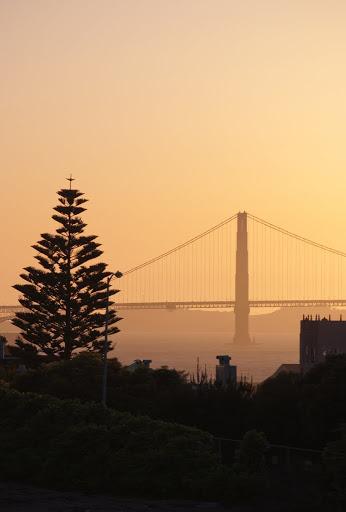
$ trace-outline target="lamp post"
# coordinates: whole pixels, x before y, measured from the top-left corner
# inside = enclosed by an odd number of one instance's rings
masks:
[[[102,405],[106,408],[107,394],[107,384],[108,362],[107,358],[108,352],[108,335],[109,313],[109,302],[110,284],[113,277],[121,278],[123,274],[119,271],[110,274],[107,278],[106,283],[107,284],[106,291],[106,297],[107,301],[106,304],[105,327],[105,331],[102,358],[103,356],[103,365],[102,386]]]

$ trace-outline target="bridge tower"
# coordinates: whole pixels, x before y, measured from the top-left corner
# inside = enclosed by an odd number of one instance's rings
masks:
[[[235,306],[234,310],[235,316],[235,328],[234,343],[244,345],[251,343],[249,332],[249,316],[250,312],[249,301],[249,285],[248,262],[248,244],[247,221],[247,214],[245,211],[237,213],[237,238],[236,261],[235,290]]]

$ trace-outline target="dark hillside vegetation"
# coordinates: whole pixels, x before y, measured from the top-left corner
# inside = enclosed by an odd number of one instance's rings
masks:
[[[156,421],[146,417],[138,417],[104,408],[100,405],[69,400],[64,401],[48,396],[42,396],[30,393],[22,394],[16,391],[0,388],[0,441],[1,447],[0,478],[24,481],[56,488],[75,489],[91,491],[108,491],[119,495],[167,497],[210,497],[223,487],[228,477],[215,451],[212,437],[207,433],[180,425]]]
[[[243,383],[238,386],[224,389],[205,380],[198,384],[190,383],[185,374],[172,369],[162,368],[157,369],[139,368],[131,373],[115,359],[108,361],[108,405],[118,410],[143,415],[148,415],[153,418],[176,422],[200,428],[208,431],[215,435],[226,435],[240,438],[251,423],[249,416],[252,406],[251,400],[254,388],[251,384]],[[78,399],[84,401],[99,401],[102,377],[102,365],[98,354],[83,353],[69,361],[62,361],[41,366],[24,374],[15,376],[10,385],[20,391],[29,391],[42,394],[49,394],[64,399]]]
[[[46,364],[21,375],[3,373],[6,380],[0,388],[0,441],[2,448],[0,463],[0,479],[10,479],[53,488],[112,493],[118,495],[158,498],[188,498],[220,500],[233,504],[243,500],[262,504],[268,511],[277,503],[283,511],[281,500],[295,510],[342,510],[346,495],[345,430],[343,426],[345,414],[346,356],[334,356],[305,375],[282,374],[255,387],[245,382],[225,389],[203,379],[199,384],[189,382],[184,374],[164,368],[154,370],[143,368],[130,372],[114,359],[109,363],[109,410],[99,404],[100,395],[101,367],[99,356],[88,353],[69,360]],[[326,449],[315,466],[300,466],[298,473],[295,466],[273,466],[267,446],[275,444]],[[231,458],[226,457],[220,446],[227,449],[231,445],[218,443],[213,435],[244,440]]]
[[[108,405],[118,410],[184,424],[205,430],[216,436],[240,439],[248,430],[256,429],[264,432],[271,443],[322,449],[327,443],[336,439],[338,427],[346,422],[346,355],[332,356],[303,376],[295,374],[283,373],[256,386],[245,382],[225,388],[216,385],[206,379],[197,384],[189,382],[183,373],[165,368],[155,369],[140,368],[132,373],[114,359],[109,362],[108,385]],[[78,399],[82,401],[99,401],[102,369],[100,358],[95,354],[83,353],[69,361],[64,361],[43,365],[22,375],[8,376],[9,385],[19,390],[51,395],[64,399]]]

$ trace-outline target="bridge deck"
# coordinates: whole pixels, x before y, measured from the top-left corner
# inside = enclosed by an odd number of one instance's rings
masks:
[[[119,303],[116,304],[116,309],[120,310],[123,309],[196,309],[205,308],[209,309],[213,308],[218,309],[225,308],[230,309],[234,309],[235,301],[229,301],[196,301],[158,302],[149,302],[143,303],[139,302]],[[314,300],[310,299],[304,300],[299,299],[291,300],[279,300],[274,299],[270,300],[249,300],[249,307],[268,307],[272,308],[293,307],[312,307],[335,306],[346,307],[346,299],[336,299],[322,300],[318,299]]]
[[[118,310],[160,309],[210,309],[234,309],[235,301],[228,300],[220,301],[187,301],[165,302],[130,302],[116,303],[114,307]],[[311,299],[279,300],[273,299],[271,300],[249,300],[249,306],[253,308],[262,307],[278,308],[289,307],[314,307],[333,306],[346,307],[346,299],[330,299],[326,300],[318,299]],[[0,306],[0,315],[12,315],[17,311],[25,310],[20,306]]]

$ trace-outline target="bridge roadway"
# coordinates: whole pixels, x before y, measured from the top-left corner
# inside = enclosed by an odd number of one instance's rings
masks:
[[[187,301],[165,302],[150,302],[142,303],[138,302],[120,303],[116,303],[116,309],[119,310],[158,309],[199,309],[203,308],[212,309],[210,308],[219,309],[225,308],[230,309],[234,309],[235,301],[229,301]],[[313,300],[279,300],[274,299],[270,300],[249,300],[249,307],[268,307],[272,308],[293,307],[303,307],[346,306],[346,299]]]
[[[179,309],[234,309],[235,301],[227,300],[221,301],[181,301],[159,302],[130,302],[116,303],[114,307],[118,310],[131,310],[154,309],[166,309],[170,310]],[[250,308],[259,307],[281,308],[285,307],[324,307],[328,306],[341,307],[346,307],[346,299],[328,299],[324,300],[320,299],[310,299],[282,300],[272,299],[270,300],[250,300],[249,303]],[[0,306],[0,316],[5,316],[9,318],[17,311],[25,311],[21,306]]]

